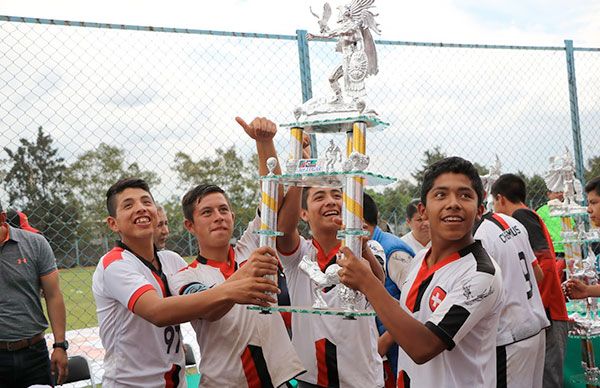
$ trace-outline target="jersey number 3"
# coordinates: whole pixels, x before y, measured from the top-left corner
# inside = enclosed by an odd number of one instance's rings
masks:
[[[528,287],[527,295],[527,299],[531,298],[533,294],[533,289],[531,281],[531,274],[527,265],[526,257],[525,256],[523,252],[519,252],[519,259],[521,263],[521,266],[523,271],[524,277]]]

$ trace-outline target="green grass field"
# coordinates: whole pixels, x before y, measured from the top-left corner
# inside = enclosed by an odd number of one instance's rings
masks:
[[[67,314],[67,325],[66,330],[73,330],[90,327],[94,327],[98,326],[95,303],[92,292],[92,277],[96,267],[77,267],[69,269],[63,269],[59,270],[60,280],[60,285],[65,303]],[[195,257],[185,257],[186,262],[190,263]],[[46,332],[51,332],[50,327]],[[43,304],[45,311],[45,302]]]
[[[96,307],[92,293],[92,277],[96,267],[77,267],[70,269],[63,269],[59,270],[60,280],[60,285],[65,303],[67,315],[67,331],[84,328],[98,326],[97,318],[95,310]],[[48,332],[52,331],[49,327]]]

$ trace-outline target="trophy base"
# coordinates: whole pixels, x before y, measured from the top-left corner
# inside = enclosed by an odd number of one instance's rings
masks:
[[[311,307],[293,306],[272,306],[267,308],[258,306],[247,306],[248,310],[260,311],[264,313],[269,312],[287,312],[301,314],[327,315],[332,316],[342,316],[344,319],[353,320],[359,317],[369,317],[376,316],[376,312],[372,310],[345,310],[338,308],[333,308],[319,309]]]
[[[591,339],[600,337],[600,320],[596,320],[588,318],[581,317],[579,314],[575,316],[571,316],[572,320],[569,324],[569,330],[568,335],[570,338],[583,339]]]
[[[579,374],[575,375],[572,375],[570,379],[572,383],[579,384],[584,384],[588,386],[600,386],[600,379],[599,377],[589,376],[585,374]]]
[[[364,122],[369,130],[381,130],[389,126],[389,123],[384,122],[377,117],[363,114],[351,115],[346,115],[342,117],[334,117],[329,114],[326,116],[314,116],[309,120],[280,124],[281,127],[298,127],[303,129],[307,133],[329,133],[346,132],[351,131],[355,122]]]

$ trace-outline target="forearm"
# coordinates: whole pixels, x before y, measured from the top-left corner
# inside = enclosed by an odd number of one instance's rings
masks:
[[[386,331],[379,337],[378,342],[378,351],[379,355],[383,357],[385,355],[386,355],[390,348],[395,343],[393,337]]]
[[[377,313],[378,316],[395,342],[418,364],[421,364],[428,361],[444,350],[445,347],[442,341],[430,330],[426,326],[409,315],[387,291],[381,283],[372,281],[362,290]]]
[[[299,236],[297,228],[300,216],[302,188],[298,187],[290,187],[284,199],[278,214],[278,230],[283,233],[283,236],[277,237],[277,249],[283,252],[289,252],[296,248],[299,242]]]
[[[587,286],[587,291],[588,297],[600,297],[600,284],[598,285],[591,285]]]
[[[277,154],[273,140],[272,139],[268,141],[257,141],[256,144],[258,158],[258,162],[259,176],[264,176],[269,173],[268,169],[266,165],[269,158],[273,157],[277,158]],[[278,184],[277,190],[278,194],[278,208],[281,207],[283,195],[284,195],[283,186]],[[281,175],[282,171],[279,163],[278,162],[273,172],[276,175]]]
[[[141,300],[146,298],[148,293],[142,295],[134,307],[134,312],[159,327],[183,323],[195,319],[202,319],[213,320],[218,319],[224,315],[233,307],[234,303],[228,296],[226,290],[222,287],[217,286],[199,293],[174,297],[160,298],[154,293],[153,300]]]
[[[259,171],[259,175],[262,176],[267,175],[269,171],[266,165],[267,160],[271,157],[277,158],[277,154],[273,140],[272,139],[268,141],[257,141],[256,146],[258,157]],[[273,172],[277,175],[281,174],[281,168],[279,162]]]
[[[66,311],[63,297],[61,293],[59,292],[50,295],[46,295],[46,304],[48,315],[54,338],[54,342],[62,342],[65,340],[66,320]]]

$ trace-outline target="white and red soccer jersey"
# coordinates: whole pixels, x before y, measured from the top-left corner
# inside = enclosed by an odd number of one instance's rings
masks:
[[[245,305],[236,305],[220,319],[212,322],[201,319],[190,321],[196,334],[202,356],[199,365],[199,370],[202,375],[202,387],[248,387],[252,388],[277,387],[305,371],[292,345],[280,314],[262,314],[258,311],[249,311]],[[230,247],[229,262],[223,263],[200,257],[186,268],[169,277],[169,285],[173,294],[181,295],[200,292],[223,283],[237,268],[234,249]]]
[[[340,317],[308,314],[292,314],[292,342],[307,372],[297,379],[324,387],[383,387],[382,361],[377,351],[378,334],[375,321],[372,317],[360,317],[355,320],[345,320]],[[302,238],[296,251],[288,255],[280,254],[286,277],[292,305],[312,307],[314,300],[312,292],[313,283],[306,273],[299,269],[298,265],[304,255],[309,255],[313,249],[317,249],[317,260],[322,271],[335,261],[339,246],[327,253],[323,252],[316,241]],[[329,307],[340,307],[341,303],[337,294],[337,286],[323,290],[323,297]],[[368,303],[364,299],[361,307],[366,308]]]
[[[532,265],[537,261],[529,242],[528,234],[524,226],[515,219],[507,215],[495,213],[487,213],[482,218],[476,229],[474,236],[476,240],[480,240],[484,248],[496,261],[502,270],[504,290],[504,306],[501,313],[497,341],[497,346],[507,345],[534,336],[550,324],[547,318],[534,274]]]
[[[103,387],[115,387],[119,386],[169,388],[186,386],[183,349],[179,325],[159,327],[134,314],[133,309],[137,300],[147,291],[154,290],[162,297],[168,297],[168,289],[160,275],[146,266],[141,259],[121,245],[114,248],[100,259],[93,277],[92,289],[96,303],[100,338],[105,349]],[[163,275],[171,274],[186,266],[185,261],[176,253],[169,251],[158,251],[157,255],[161,264]]]
[[[418,366],[400,347],[398,359],[398,387],[496,387],[496,335],[502,304],[502,281],[499,267],[487,254],[478,241],[441,260],[429,269],[426,262],[430,249],[419,252],[415,258],[417,264],[413,267],[402,289],[400,302],[402,307],[439,337],[448,348],[426,363]]]

